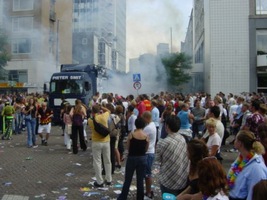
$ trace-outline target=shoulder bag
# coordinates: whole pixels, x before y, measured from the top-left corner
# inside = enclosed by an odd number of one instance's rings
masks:
[[[94,126],[95,131],[99,134],[104,137],[108,136],[110,133],[110,131],[107,127],[100,123],[96,122],[95,118],[91,119],[93,120]]]

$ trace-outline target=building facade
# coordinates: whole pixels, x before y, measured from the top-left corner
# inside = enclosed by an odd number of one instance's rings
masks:
[[[249,38],[250,44],[249,43],[250,66],[250,74],[256,74],[256,76],[251,76],[250,88],[256,88],[256,90],[254,91],[267,93],[267,0],[258,0],[254,1],[250,0],[249,19]]]
[[[165,43],[159,43],[157,46],[157,56],[162,57],[163,57],[169,54],[170,52],[169,44]]]
[[[100,1],[90,0],[73,0],[73,58],[76,63],[91,63],[103,66],[109,69],[126,72],[126,0],[104,0]]]
[[[266,32],[267,26],[266,19],[267,17],[266,12],[267,0],[226,0],[222,1],[216,0],[194,0],[192,19],[189,23],[188,36],[192,35],[192,40],[186,40],[182,47],[188,46],[192,46],[193,67],[193,71],[203,74],[203,79],[195,79],[194,85],[203,85],[203,91],[207,92],[214,95],[220,91],[227,93],[233,93],[238,94],[242,92],[257,92],[264,91],[267,85],[262,82],[265,76],[261,69],[264,69],[266,57]],[[259,66],[256,59],[264,61]],[[199,87],[194,90],[198,91]],[[191,27],[193,30],[191,34]]]
[[[20,91],[22,90],[30,92],[42,92],[43,90],[44,83],[49,82],[52,73],[59,71],[60,64],[67,63],[72,63],[72,56],[71,52],[72,46],[72,33],[71,29],[72,25],[72,1],[70,0],[3,0],[3,6],[4,10],[3,15],[3,26],[8,34],[10,43],[10,52],[12,59],[5,68],[9,71],[9,83],[5,86]]]

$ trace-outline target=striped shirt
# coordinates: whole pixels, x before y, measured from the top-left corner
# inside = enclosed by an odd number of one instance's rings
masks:
[[[156,152],[156,161],[160,163],[159,183],[169,189],[176,190],[180,190],[185,188],[186,186],[189,173],[189,161],[187,155],[187,151],[186,142],[184,137],[177,133],[169,134],[165,139],[161,140],[157,143]]]

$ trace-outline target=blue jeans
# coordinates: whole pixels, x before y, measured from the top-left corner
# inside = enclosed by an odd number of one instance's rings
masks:
[[[36,127],[36,118],[33,118],[29,119],[25,119],[25,121],[27,129],[27,143],[29,147],[35,145],[36,145],[36,133],[35,135]]]
[[[20,113],[15,113],[15,132],[16,134],[20,134],[22,129],[22,113],[18,112]]]
[[[144,181],[146,165],[147,160],[147,156],[146,155],[144,156],[132,156],[128,157],[126,164],[125,179],[122,190],[122,192],[117,199],[120,200],[127,200],[128,192],[129,194],[129,189],[131,184],[134,171],[136,171],[137,187],[137,199],[139,200],[143,200],[144,196]]]
[[[146,177],[151,177],[152,175],[152,166],[155,158],[155,154],[151,153],[147,153],[149,154],[145,154],[147,155],[147,159],[146,172],[145,177],[148,178]]]

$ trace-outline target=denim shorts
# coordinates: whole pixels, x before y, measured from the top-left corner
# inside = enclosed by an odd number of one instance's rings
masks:
[[[151,153],[147,153],[149,154],[146,154],[147,158],[146,173],[146,177],[151,177],[152,175],[152,166],[155,158],[155,154]]]

